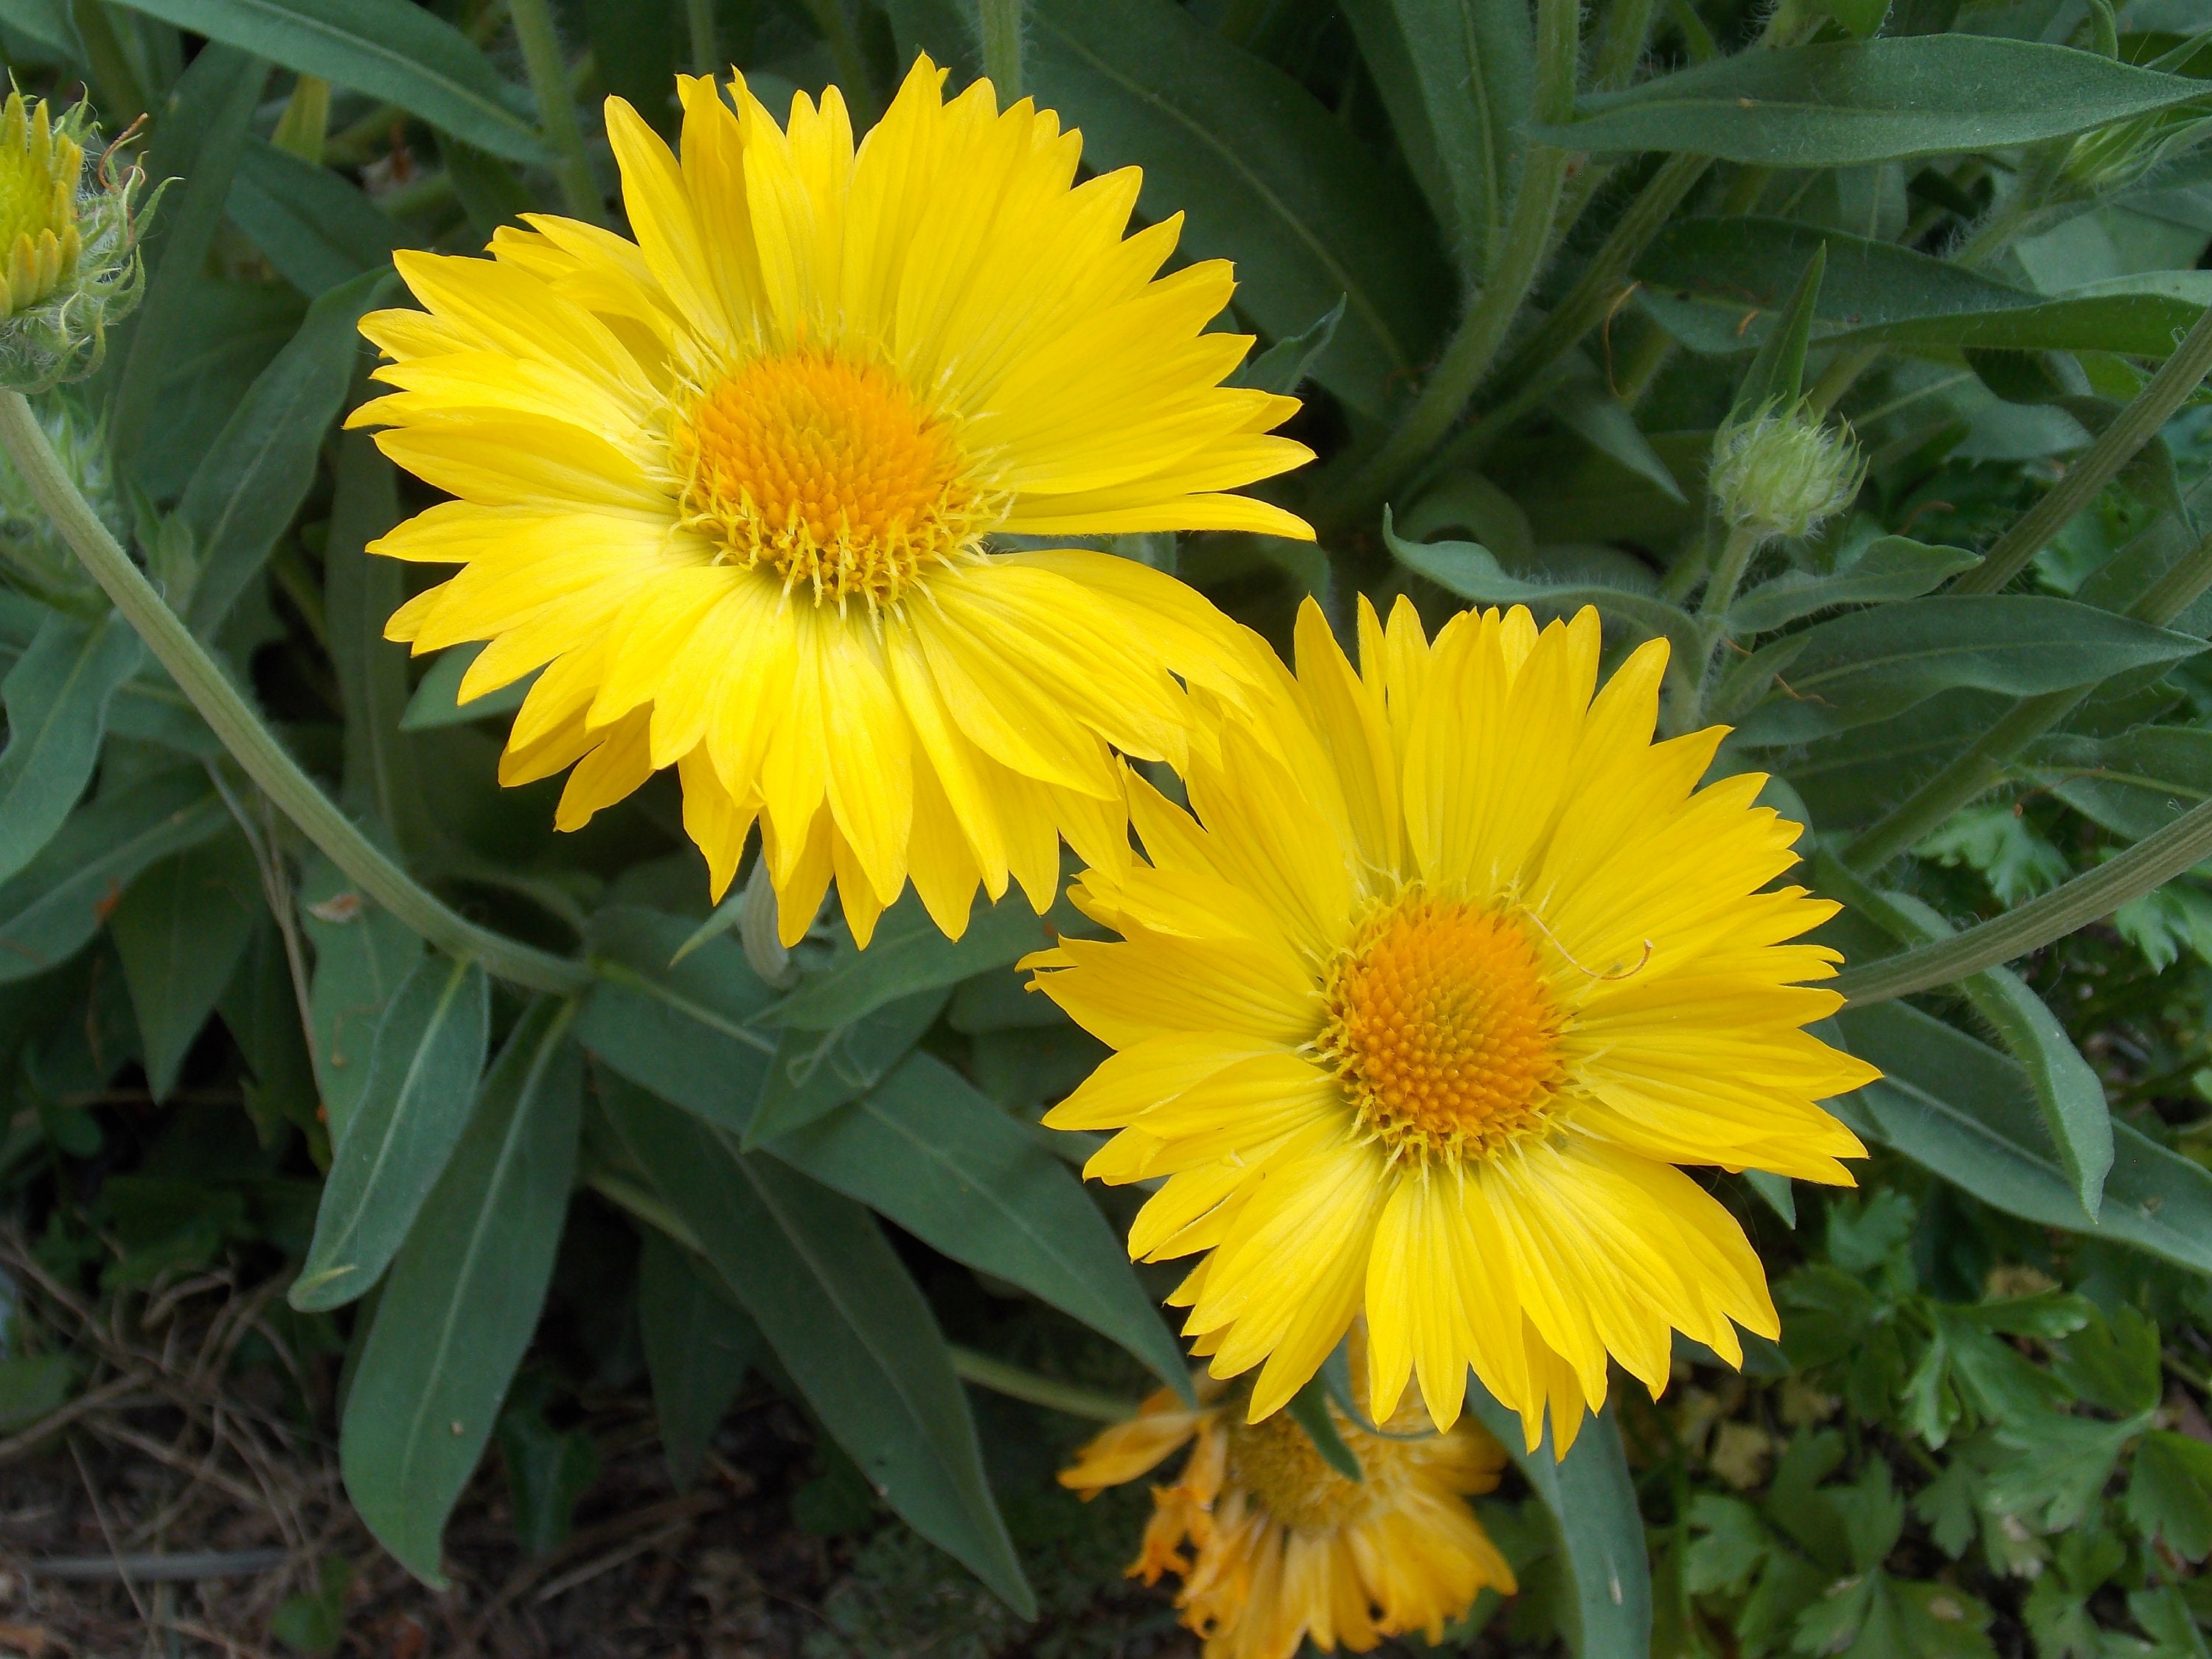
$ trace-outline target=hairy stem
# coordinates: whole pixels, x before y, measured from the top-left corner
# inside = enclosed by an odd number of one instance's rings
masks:
[[[2003,781],[2008,763],[2023,748],[2057,725],[2090,696],[2090,687],[2025,697],[1970,746],[1848,845],[1840,856],[1844,865],[1858,871],[1875,870],[1917,843],[1956,811]],[[2131,618],[2165,627],[2212,586],[2212,537],[2209,537],[2168,570],[2125,611]]]
[[[2208,309],[2135,398],[2068,471],[2059,482],[1996,543],[1981,565],[1966,574],[1952,586],[1955,593],[1984,594],[1999,592],[2078,514],[2087,508],[2212,371],[2212,307]]]
[[[70,480],[24,397],[9,390],[0,393],[0,448],[13,460],[42,510],[243,769],[273,802],[368,896],[436,947],[457,959],[478,963],[488,973],[530,988],[574,995],[592,983],[586,965],[521,944],[469,922],[435,898],[366,836],[304,773],[114,538]]]
[[[1941,941],[1841,975],[1829,985],[1856,1006],[1932,988],[2015,959],[2059,939],[2160,885],[2212,854],[2212,801],[2207,801],[2105,864],[1997,917]]]
[[[687,27],[693,73],[701,76],[719,76],[723,70],[717,60],[719,56],[713,0],[685,0]]]
[[[1480,297],[1468,310],[1404,422],[1334,500],[1324,504],[1319,515],[1328,528],[1343,528],[1371,514],[1448,431],[1486,373],[1552,249],[1554,217],[1570,158],[1566,151],[1534,143],[1528,149],[1504,238],[1504,256]],[[1536,87],[1532,118],[1540,124],[1561,125],[1571,120],[1578,38],[1577,0],[1538,0]]]
[[[593,179],[548,0],[509,0],[508,9],[537,106],[541,129],[555,155],[554,173],[569,215],[597,226],[605,227],[608,219],[599,188]]]

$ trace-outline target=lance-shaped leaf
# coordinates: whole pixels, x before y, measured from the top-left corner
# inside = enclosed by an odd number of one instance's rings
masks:
[[[432,125],[513,161],[542,163],[548,156],[532,124],[515,112],[520,94],[504,82],[480,49],[451,24],[427,8],[361,0],[125,0],[132,8],[169,23],[397,105]]]
[[[638,1287],[639,1330],[650,1376],[664,1452],[677,1486],[686,1486],[698,1475],[713,1435],[733,1401],[750,1367],[757,1362],[764,1345],[758,1328],[712,1271],[696,1262],[690,1252],[658,1231],[647,1230],[641,1242]]]
[[[947,987],[1045,947],[1058,935],[1054,921],[1036,915],[1017,889],[990,907],[976,909],[960,940],[947,939],[910,892],[881,918],[866,950],[848,947],[775,1006],[769,1018],[775,1024],[821,1030],[850,1024],[890,1002],[938,987]]]
[[[1572,1583],[1567,1630],[1571,1650],[1581,1659],[1646,1659],[1650,1651],[1652,1608],[1650,1572],[1642,1517],[1611,1408],[1587,1419],[1564,1460],[1555,1457],[1549,1426],[1536,1449],[1527,1450],[1522,1421],[1469,1374],[1467,1406],[1503,1444],[1548,1510]]]
[[[1598,151],[1679,150],[1774,167],[1828,167],[2015,146],[2069,135],[2203,97],[2203,82],[2136,67],[2089,52],[1990,35],[1941,34],[1749,51],[1579,101],[1577,119],[1565,126],[1534,128],[1532,137],[1570,148]]]
[[[247,139],[227,202],[230,218],[254,241],[282,276],[312,298],[389,262],[393,250],[411,242],[410,234],[343,177],[256,137]]]
[[[253,854],[241,834],[222,835],[146,869],[125,890],[110,923],[138,1020],[149,1091],[157,1101],[168,1097],[188,1049],[226,988],[266,906]]]
[[[1865,544],[1846,562],[1824,575],[1793,569],[1741,595],[1729,610],[1730,630],[1745,634],[1768,631],[1826,609],[1917,598],[1933,591],[1948,578],[1979,564],[1980,556],[1964,549],[1924,544],[1900,536],[1882,536]]]
[[[7,745],[0,754],[0,883],[16,874],[52,840],[81,797],[98,760],[110,702],[142,660],[142,646],[128,623],[112,612],[94,621],[52,612],[0,686],[7,713]]]
[[[305,1312],[326,1310],[353,1301],[375,1283],[408,1234],[468,1121],[484,1060],[489,1021],[489,989],[483,970],[477,966],[429,954],[394,995],[378,1026],[362,1097],[334,1142],[332,1165],[323,1193],[313,1244],[289,1299]]]
[[[571,1009],[548,999],[534,1005],[517,1024],[484,1082],[477,1109],[375,1303],[371,1327],[346,1394],[339,1450],[349,1497],[379,1541],[421,1580],[441,1589],[441,1539],[447,1517],[478,1462],[515,1370],[534,1331],[551,1273],[574,1171],[582,1096],[580,1057],[567,1034]]]
[[[1188,213],[1182,246],[1189,257],[1228,257],[1237,265],[1237,307],[1277,338],[1297,333],[1343,296],[1346,315],[1314,376],[1363,415],[1379,417],[1388,407],[1390,380],[1413,373],[1431,358],[1453,293],[1450,273],[1422,202],[1295,80],[1263,59],[1238,49],[1170,0],[1042,0],[1029,12],[1027,68],[1040,100],[1083,132],[1085,161],[1102,171],[1133,164],[1144,170],[1140,211],[1152,219]]]
[[[601,1076],[601,1096],[612,1127],[753,1318],[805,1399],[889,1504],[920,1532],[965,1565],[1018,1613],[1034,1617],[1035,1604],[983,1475],[974,1427],[947,1350],[927,1304],[866,1209],[766,1156],[738,1154],[730,1137],[615,1077]]]
[[[2114,1156],[2097,1218],[2088,1216],[2049,1140],[2027,1073],[2011,1058],[1905,1003],[1894,1001],[1844,1010],[1835,1018],[1852,1052],[1882,1068],[1884,1079],[1833,1104],[1862,1134],[1877,1139],[1990,1205],[2029,1220],[2138,1248],[2198,1271],[2212,1273],[2212,1172],[2149,1139],[2124,1122],[2113,1122]]]
[[[1127,1254],[1069,1170],[1024,1125],[1009,1117],[935,1056],[916,1052],[864,1097],[767,1146],[767,1152],[878,1212],[945,1255],[1022,1286],[1122,1346],[1172,1387],[1188,1389],[1188,1364],[1129,1267]]]
[[[1736,393],[1731,411],[1731,420],[1745,420],[1766,405],[1794,406],[1801,395],[1805,358],[1826,263],[1826,246],[1824,240],[1808,260],[1778,324],[1759,348]]]
[[[2019,696],[2091,684],[2130,670],[2179,659],[2203,651],[2205,642],[2063,599],[2008,594],[1982,596],[1942,595],[1886,605],[1824,622],[1767,647],[1739,672],[1753,672],[1769,651],[1790,653],[1768,700],[1741,723],[1737,740],[1748,744],[1793,744],[1898,714],[1942,691],[1964,687]]]

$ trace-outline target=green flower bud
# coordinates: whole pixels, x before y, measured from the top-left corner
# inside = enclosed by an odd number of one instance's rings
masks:
[[[2061,190],[2072,199],[2095,199],[2135,185],[2160,166],[2212,136],[2212,121],[2187,108],[2157,112],[2080,134],[2068,144],[2058,168]]]
[[[1723,515],[1732,526],[1753,529],[1765,537],[1804,537],[1853,501],[1865,477],[1865,467],[1854,437],[1844,425],[1828,426],[1802,402],[1787,407],[1771,404],[1724,425],[1717,434],[1709,484]]]
[[[12,461],[0,453],[0,579],[48,605],[85,614],[98,613],[107,606],[104,594],[57,532]],[[35,413],[67,476],[119,541],[129,542],[129,520],[100,423],[63,393],[37,400]]]
[[[0,386],[30,393],[91,374],[104,354],[106,329],[135,306],[142,284],[134,198],[144,179],[135,165],[118,175],[104,157],[87,178],[84,140],[94,134],[87,105],[78,104],[55,119],[46,100],[30,103],[13,91],[0,109]]]

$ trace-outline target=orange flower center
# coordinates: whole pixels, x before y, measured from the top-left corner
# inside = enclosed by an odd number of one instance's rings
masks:
[[[1366,1133],[1384,1142],[1395,1158],[1487,1158],[1546,1120],[1562,1069],[1557,1041],[1562,1020],[1547,992],[1541,959],[1528,928],[1510,912],[1430,897],[1416,887],[1362,926],[1330,977],[1320,1052],[1334,1065]]]
[[[817,603],[860,597],[871,608],[891,603],[927,568],[976,551],[982,533],[999,518],[973,480],[951,428],[918,404],[897,374],[881,366],[804,346],[744,364],[701,395],[677,422],[672,440],[686,523],[720,544],[721,557],[774,570],[787,589],[808,586]]]

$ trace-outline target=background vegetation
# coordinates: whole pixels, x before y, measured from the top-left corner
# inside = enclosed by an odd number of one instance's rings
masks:
[[[620,94],[672,137],[675,73],[737,64],[770,105],[835,81],[865,121],[923,49],[963,82],[990,66],[1083,131],[1088,166],[1144,167],[1143,216],[1188,215],[1182,256],[1233,258],[1249,383],[1300,392],[1318,465],[1279,485],[1321,544],[1231,535],[1121,538],[1114,550],[1173,569],[1280,645],[1307,594],[1344,629],[1356,597],[1410,593],[1433,624],[1468,603],[1601,607],[1613,646],[1670,638],[1669,725],[1735,724],[1719,769],[1770,771],[1854,966],[1832,1036],[1889,1073],[1839,1109],[1877,1150],[1856,1194],[1715,1175],[1768,1261],[1785,1328],[1734,1375],[1689,1344],[1661,1401],[1630,1385],[1556,1472],[1544,1456],[1483,1509],[1525,1580],[1510,1607],[1487,1597],[1446,1644],[1498,1654],[2212,1655],[2212,877],[2211,426],[2198,389],[2212,356],[2212,45],[2202,0],[0,0],[0,52],[26,88],[89,94],[167,195],[146,245],[146,295],[94,379],[36,401],[66,470],[183,619],[206,675],[165,670],[70,556],[21,475],[1,480],[0,1149],[9,1291],[0,1419],[24,1493],[74,1457],[105,1547],[176,1549],[228,1505],[258,1504],[281,1553],[253,1595],[191,1617],[129,1586],[134,1617],[198,1640],[407,1653],[394,1563],[440,1586],[451,1638],[623,1652],[615,1615],[553,1637],[513,1610],[629,1512],[670,1557],[700,1555],[694,1480],[746,1500],[730,1575],[689,1579],[689,1638],[706,1643],[780,1581],[816,1608],[795,1626],[746,1612],[744,1641],[810,1654],[1137,1654],[1176,1640],[1164,1604],[1115,1589],[1142,1497],[1080,1509],[1048,1484],[1064,1448],[1184,1364],[1120,1241],[1125,1196],[1080,1186],[1085,1139],[1034,1126],[1103,1052],[1011,971],[1048,929],[1015,898],[948,945],[908,901],[858,954],[831,916],[787,960],[745,925],[745,887],[712,915],[670,778],[561,837],[548,784],[501,791],[494,760],[520,689],[456,708],[467,648],[413,665],[380,632],[418,574],[362,549],[428,495],[338,424],[370,367],[355,319],[394,298],[393,249],[467,251],[533,209],[621,224],[599,100]],[[1802,476],[1711,465],[1763,419],[1821,451],[1844,510],[1808,526],[1782,510]],[[296,792],[198,710],[246,701],[355,829],[301,828]],[[170,1486],[105,1495],[82,1462],[151,1447]],[[402,1154],[372,1173],[344,1147],[374,1131]],[[520,1564],[495,1590],[484,1529]]]

